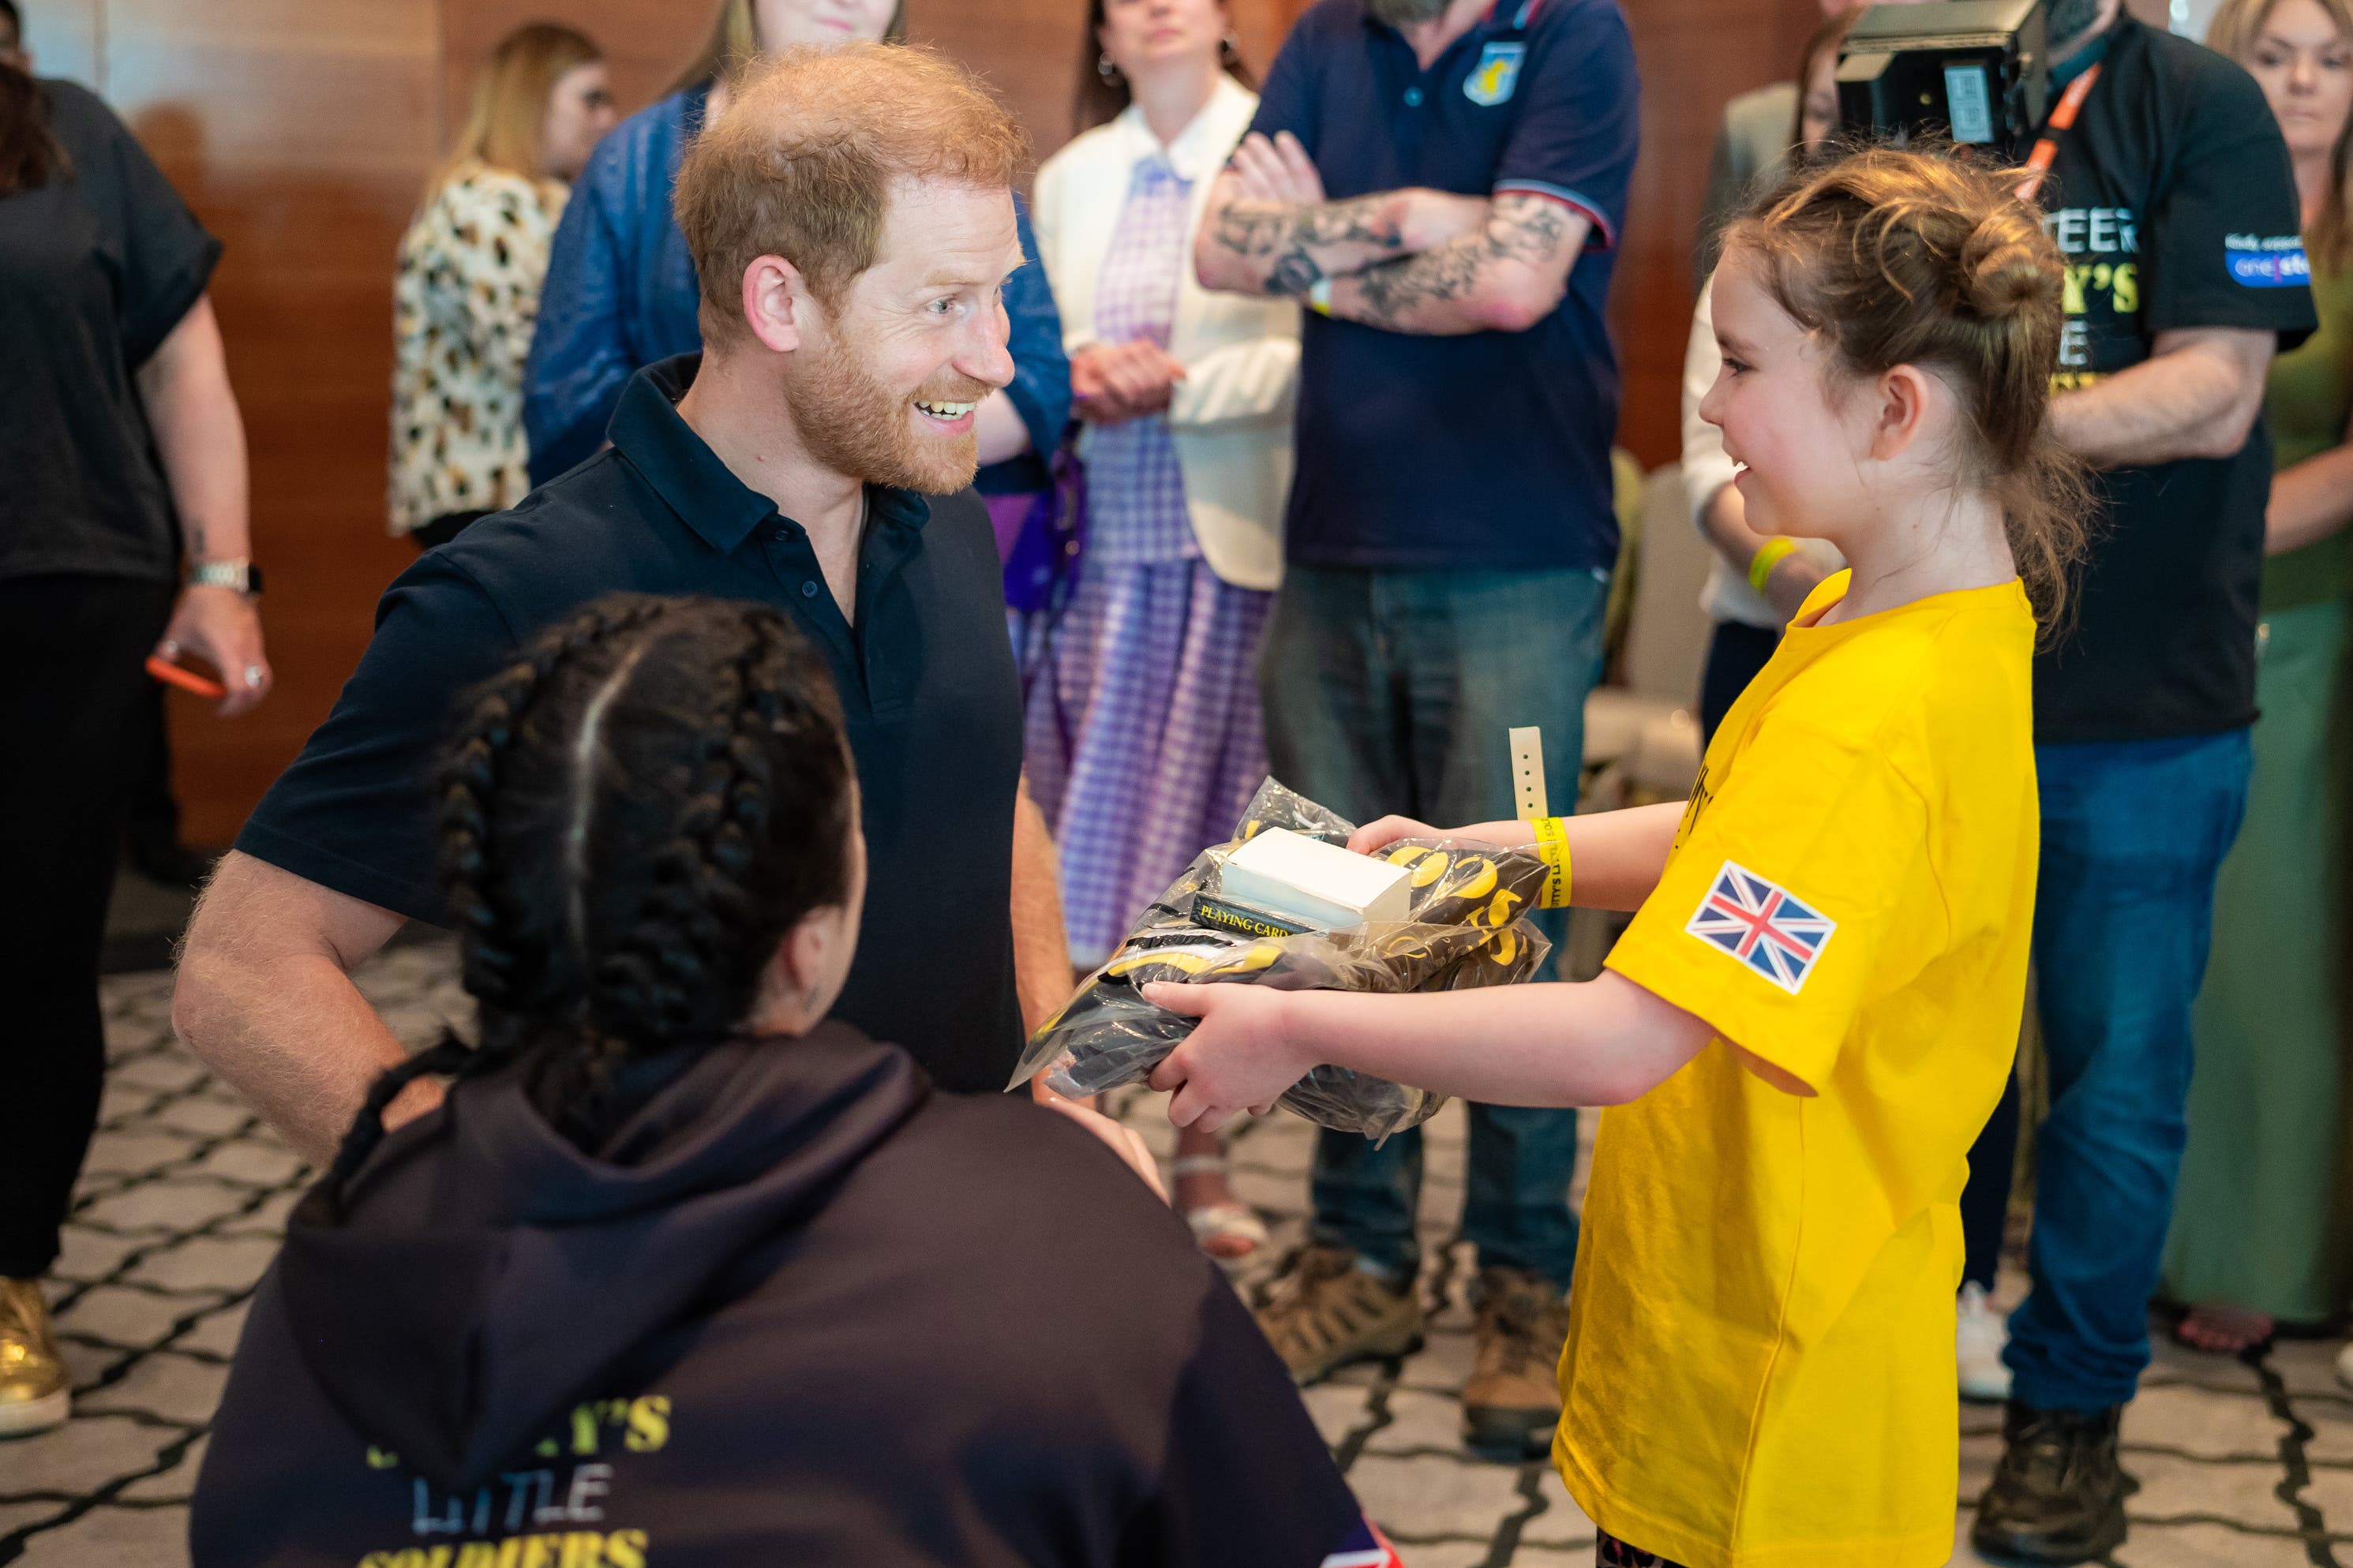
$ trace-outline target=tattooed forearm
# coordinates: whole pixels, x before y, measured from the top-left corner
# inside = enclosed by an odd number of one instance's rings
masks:
[[[1208,231],[1213,245],[1242,260],[1241,275],[1273,294],[1301,295],[1322,278],[1354,272],[1396,254],[1404,245],[1397,192],[1304,206],[1236,200],[1215,210]]]
[[[1492,215],[1482,229],[1430,250],[1367,269],[1356,278],[1345,314],[1355,320],[1404,332],[1445,333],[1487,330],[1501,324],[1491,300],[1507,268],[1517,267],[1523,282],[1530,270],[1552,281],[1555,300],[1567,269],[1561,259],[1582,243],[1586,222],[1555,201],[1534,195],[1506,195],[1494,197]]]

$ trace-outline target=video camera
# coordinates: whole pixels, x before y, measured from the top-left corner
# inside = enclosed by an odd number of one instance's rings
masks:
[[[1936,4],[1875,5],[1862,12],[1841,46],[1836,76],[1841,129],[1903,144],[1916,135],[1934,135],[1958,144],[1980,144],[2012,161],[2021,158],[2044,116],[2050,85],[2044,0],[1945,0]]]

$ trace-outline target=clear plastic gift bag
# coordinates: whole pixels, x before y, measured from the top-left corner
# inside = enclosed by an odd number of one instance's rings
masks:
[[[1548,870],[1534,852],[1458,839],[1409,838],[1388,847],[1382,857],[1411,870],[1408,920],[1330,931],[1292,931],[1223,897],[1219,877],[1227,857],[1258,833],[1275,826],[1344,846],[1355,826],[1269,778],[1260,787],[1229,841],[1207,848],[1148,910],[1120,948],[1031,1038],[1012,1082],[1018,1085],[1045,1069],[1055,1091],[1081,1098],[1145,1079],[1198,1022],[1145,1001],[1141,987],[1155,982],[1265,984],[1280,988],[1391,993],[1458,990],[1526,981],[1539,973],[1551,944],[1524,914],[1535,905]],[[1323,1126],[1378,1140],[1434,1115],[1445,1097],[1343,1068],[1323,1065],[1284,1093],[1279,1102]]]

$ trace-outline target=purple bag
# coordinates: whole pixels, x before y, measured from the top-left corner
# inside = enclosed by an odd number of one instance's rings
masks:
[[[1040,491],[986,497],[1003,566],[1003,593],[1008,608],[1019,614],[1059,613],[1066,605],[1080,574],[1086,527],[1084,471],[1071,442],[1066,440],[1054,454],[1048,488]]]

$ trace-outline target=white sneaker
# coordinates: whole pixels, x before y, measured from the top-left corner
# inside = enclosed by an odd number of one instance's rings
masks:
[[[2012,1377],[2002,1358],[2008,1339],[2006,1315],[1993,1309],[1984,1289],[1974,1282],[1964,1283],[1957,1305],[1957,1353],[1959,1396],[1972,1402],[1998,1403],[2009,1399]]]

